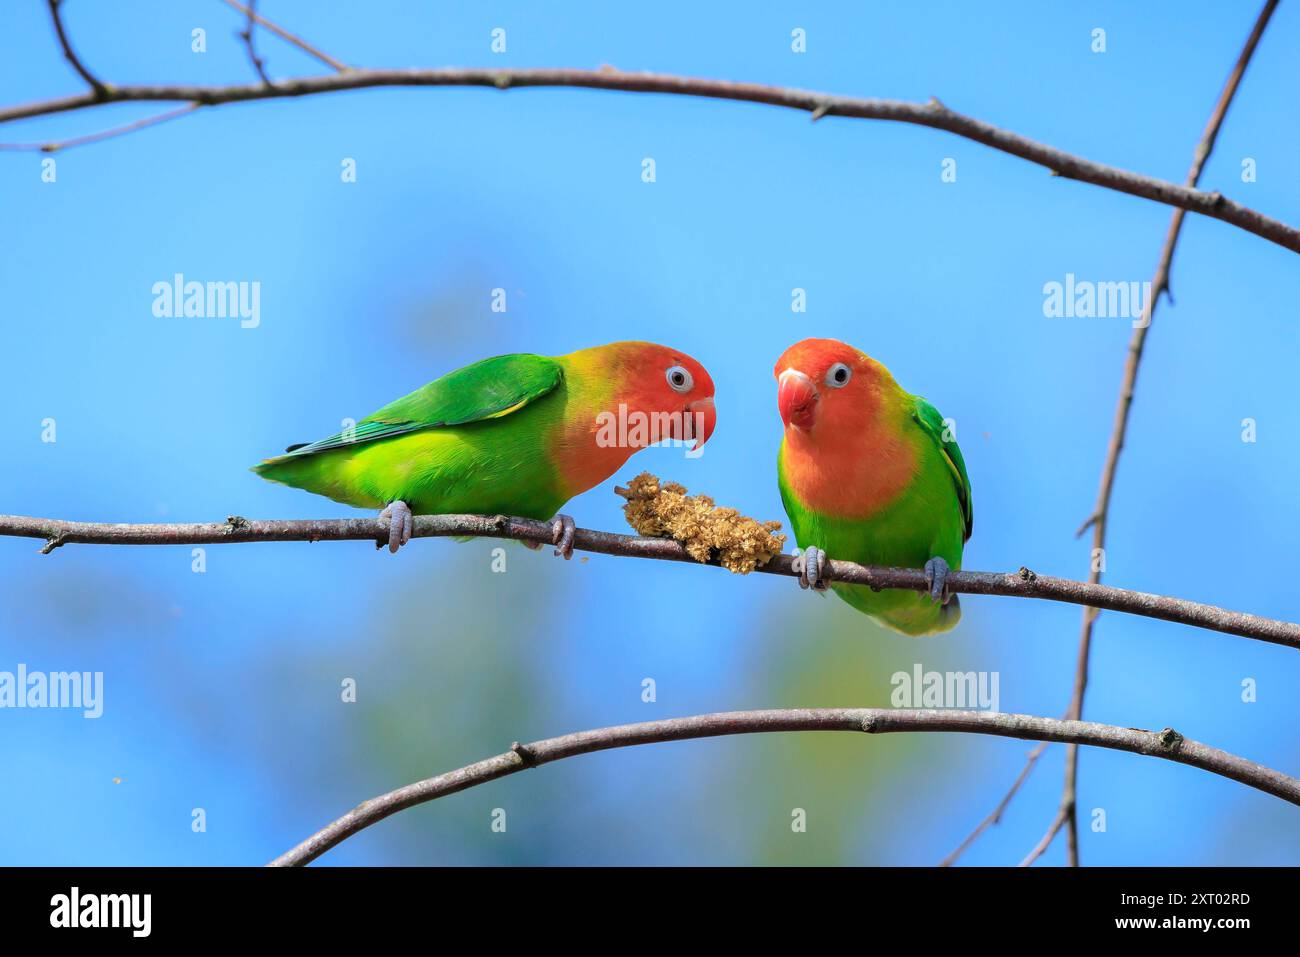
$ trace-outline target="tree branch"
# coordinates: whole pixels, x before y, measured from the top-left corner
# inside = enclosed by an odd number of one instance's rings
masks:
[[[0,514],[0,535],[46,539],[42,554],[72,543],[126,545],[205,545],[263,541],[384,540],[388,537],[374,518],[304,520],[251,520],[232,515],[225,523],[189,524],[116,524],[67,521]],[[1107,609],[1191,625],[1300,649],[1300,624],[1265,618],[1176,598],[1039,575],[1024,567],[1013,573],[953,571],[946,581],[952,592],[1044,599]],[[412,537],[470,536],[552,544],[555,531],[551,522],[500,515],[416,515]],[[698,564],[677,541],[665,538],[649,538],[578,528],[574,548],[595,553]],[[827,568],[831,580],[870,587],[927,591],[924,570],[866,566],[844,561],[829,561]],[[798,578],[792,556],[782,554],[755,571]]]
[[[73,49],[66,33],[61,14],[61,0],[47,0],[49,9],[57,37],[65,57],[74,69],[91,88],[92,102],[103,102],[109,99],[111,92],[110,88],[101,81],[87,69]]]
[[[199,104],[188,104],[183,106],[112,128],[78,136],[66,140],[26,143],[0,143],[0,151],[20,151],[52,153],[82,145],[98,142],[133,132],[151,126],[157,125],[183,116],[199,108]]]
[[[239,34],[254,70],[265,86],[273,86],[272,82],[265,69],[264,60],[256,53],[255,38],[255,31],[259,18],[256,12],[256,0],[248,0],[248,5],[243,7],[232,0],[227,0],[228,4],[242,10],[246,17],[245,27]]]
[[[271,862],[272,866],[305,865],[352,835],[396,812],[530,768],[577,755],[615,748],[671,741],[740,734],[797,731],[845,731],[871,734],[901,732],[961,732],[1044,741],[1072,742],[1166,759],[1206,770],[1300,805],[1300,780],[1192,740],[1169,728],[1158,732],[1016,714],[970,711],[884,709],[794,709],[728,712],[616,726],[580,732],[523,745],[516,743],[509,751],[465,767],[409,785],[368,800]]]
[[[1046,749],[1048,743],[1044,742],[1038,745],[1027,755],[1025,763],[1020,773],[999,803],[952,852],[939,863],[939,867],[950,867],[978,838],[988,828],[999,823],[1006,809],[1030,775],[1038,760]]]
[[[1025,858],[1020,862],[1019,867],[1030,867],[1037,861],[1048,848],[1056,836],[1065,824],[1069,812],[1064,805],[1058,805],[1055,816],[1047,831]]]
[[[1129,348],[1112,437],[1103,469],[1098,499],[1093,513],[1080,527],[1075,535],[1082,535],[1090,526],[1094,527],[1093,548],[1104,548],[1106,520],[1118,459],[1124,440],[1137,372],[1147,332],[1161,293],[1169,294],[1169,272],[1184,213],[1180,208],[1173,216],[1153,283],[1145,323],[1134,331]],[[1195,187],[1247,65],[1277,4],[1277,0],[1267,0],[1226,83],[1194,154],[1193,164],[1186,183],[1189,188]],[[1028,866],[1044,853],[1062,827],[1069,823],[1071,837],[1067,860],[1077,866],[1077,832],[1074,813],[1077,778],[1077,748],[1067,748],[1067,774],[1061,803],[1047,831],[1020,866]],[[1025,766],[1001,802],[943,862],[943,867],[952,864],[984,830],[997,822],[1034,767],[1045,746],[1038,746],[1029,756]],[[1074,691],[1066,717],[1080,717],[1083,691],[1086,686],[1092,629],[1097,613],[1094,608],[1085,608],[1076,671]],[[1100,571],[1093,569],[1089,579],[1090,585],[1100,582]]]
[[[1126,358],[1112,432],[1101,476],[1097,501],[1091,519],[1080,529],[1080,533],[1092,524],[1092,555],[1104,554],[1109,510],[1118,464],[1127,433],[1135,386],[1147,336],[1161,294],[1169,292],[1171,267],[1184,219],[1184,210],[1176,209],[1172,216],[1152,283],[1143,323],[1133,330]],[[1186,179],[1186,188],[1195,188],[1250,61],[1279,1],[1266,1],[1227,79],[1197,146]],[[1067,836],[1067,863],[1078,867],[1077,794],[1078,748],[1070,745],[1067,749],[1061,805]],[[1097,612],[1089,608],[1083,612],[1072,697],[1065,718],[1078,719],[1081,715],[1089,674],[1090,651]],[[1088,582],[1095,584],[1101,580],[1100,564],[1093,560]],[[1048,844],[1061,824],[1059,815],[1044,837]]]
[[[350,69],[346,65],[272,22],[267,19],[255,10],[255,3],[251,2],[246,6],[235,0],[223,0],[232,8],[248,17],[250,22],[246,30],[251,34],[252,22],[260,25],[324,64],[340,72]]]
[[[336,74],[279,80],[272,88],[261,83],[223,86],[147,85],[112,87],[106,95],[83,94],[0,108],[0,123],[82,109],[109,102],[184,101],[207,105],[302,96],[375,87],[567,87],[681,95],[758,103],[812,113],[814,119],[831,116],[897,121],[943,130],[1046,167],[1061,177],[1078,180],[1215,218],[1255,234],[1295,252],[1300,252],[1300,230],[1250,209],[1215,192],[1206,192],[1088,160],[951,110],[935,99],[923,104],[896,100],[851,98],[810,91],[709,79],[603,69],[595,71],[558,68],[524,69],[442,68],[434,69],[351,69]]]

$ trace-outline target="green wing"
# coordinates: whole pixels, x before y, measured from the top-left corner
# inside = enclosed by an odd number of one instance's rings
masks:
[[[946,438],[947,429],[940,413],[924,398],[916,397],[913,418],[939,447],[950,471],[958,496],[965,522],[963,541],[969,540],[973,527],[973,510],[971,486],[962,454],[955,439]]]
[[[309,444],[289,448],[287,456],[299,456],[391,438],[395,436],[436,428],[462,425],[505,416],[551,393],[560,384],[562,373],[559,364],[547,357],[528,354],[512,354],[482,360],[450,373],[391,403],[362,420],[352,429]]]

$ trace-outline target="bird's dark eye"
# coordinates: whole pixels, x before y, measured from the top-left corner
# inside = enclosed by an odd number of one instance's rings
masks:
[[[836,363],[828,369],[825,377],[825,381],[827,385],[833,388],[841,388],[847,384],[851,378],[852,371],[845,363]]]
[[[689,371],[681,366],[673,366],[666,370],[666,379],[672,389],[679,393],[689,392],[693,386],[693,379]]]

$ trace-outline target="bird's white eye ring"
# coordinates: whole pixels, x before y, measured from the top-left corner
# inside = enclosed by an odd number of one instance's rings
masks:
[[[843,388],[850,380],[852,375],[852,371],[849,366],[844,363],[835,363],[828,370],[825,377],[825,382],[827,386],[834,388]]]
[[[676,392],[685,394],[693,388],[693,378],[690,372],[679,364],[666,369],[666,379],[671,388]]]

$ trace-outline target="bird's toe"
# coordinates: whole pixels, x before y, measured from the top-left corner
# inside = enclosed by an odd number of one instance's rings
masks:
[[[576,523],[571,516],[562,513],[556,515],[553,521],[553,543],[556,547],[554,554],[568,560],[572,558],[576,533]]]
[[[934,603],[947,604],[950,596],[947,590],[947,579],[950,571],[950,567],[944,558],[936,556],[926,562],[924,567],[930,598]]]
[[[401,546],[409,542],[413,534],[413,515],[406,503],[400,500],[395,500],[379,513],[378,520],[381,530],[387,534],[387,542],[390,553],[396,553]],[[382,547],[382,540],[376,545]]]
[[[821,592],[826,590],[829,586],[829,577],[830,567],[825,552],[815,546],[808,546],[795,558],[794,567],[799,573],[799,584],[802,589],[811,589]]]

